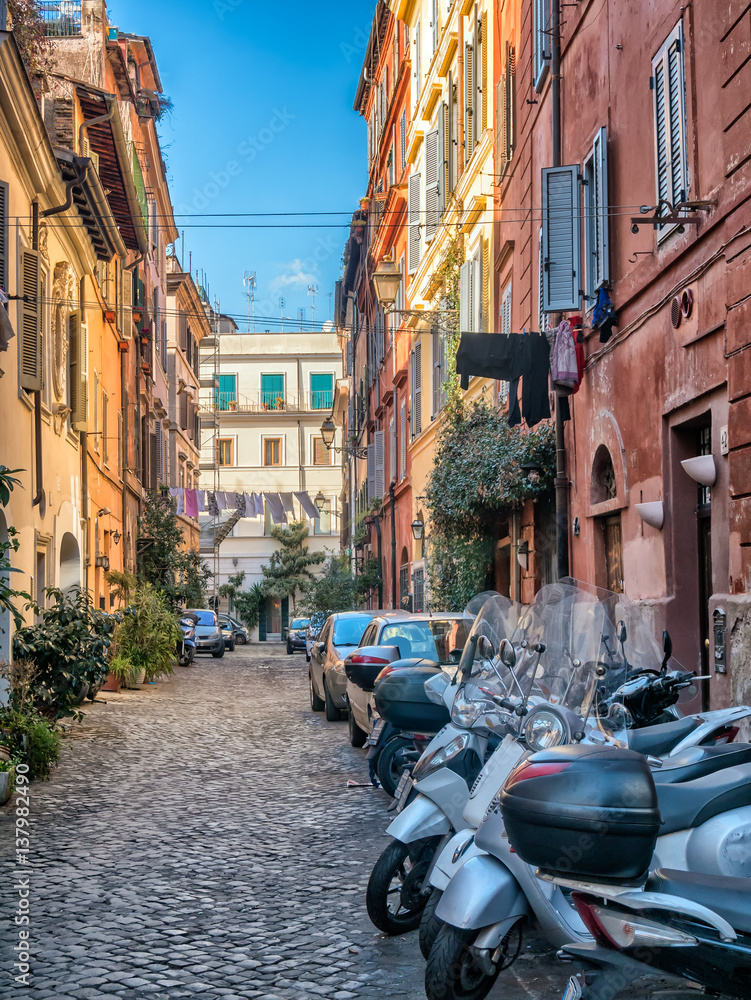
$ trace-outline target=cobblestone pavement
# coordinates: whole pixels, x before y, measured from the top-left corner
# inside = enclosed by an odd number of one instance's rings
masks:
[[[31,785],[31,985],[13,983],[15,897],[9,858],[12,816],[8,805],[0,811],[0,849],[7,859],[0,889],[0,997],[46,998],[241,998],[333,1000],[391,996],[424,1000],[422,963],[414,934],[390,940],[375,932],[364,909],[364,890],[373,862],[385,845],[387,797],[372,788],[346,789],[346,779],[366,777],[364,754],[349,747],[345,725],[328,723],[308,708],[306,663],[301,655],[286,657],[281,647],[247,647],[218,660],[202,658],[169,681],[135,692],[102,695],[108,703],[90,706],[83,726],[74,728],[61,764],[49,783]],[[566,974],[549,953],[532,946],[491,995],[506,1000],[559,1000]]]

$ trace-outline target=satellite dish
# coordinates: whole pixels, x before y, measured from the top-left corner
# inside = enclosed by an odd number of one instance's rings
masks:
[[[323,332],[333,332],[335,328],[333,322],[330,320],[328,320],[323,323],[322,328]]]

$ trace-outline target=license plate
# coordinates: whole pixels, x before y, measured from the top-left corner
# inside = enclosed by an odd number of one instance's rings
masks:
[[[386,720],[380,719],[374,722],[366,745],[371,746],[376,746],[380,736],[386,724]]]
[[[394,798],[397,803],[397,809],[401,810],[405,805],[412,787],[411,780],[411,772],[404,769],[395,793]]]
[[[582,989],[578,977],[571,977],[563,994],[562,1000],[581,1000],[582,994]]]

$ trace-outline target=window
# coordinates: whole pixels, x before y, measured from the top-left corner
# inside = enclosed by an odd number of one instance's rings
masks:
[[[218,405],[220,410],[227,410],[235,408],[237,400],[237,375],[219,374],[219,386],[217,391],[218,397]],[[183,423],[183,429],[187,426]]]
[[[404,610],[409,610],[409,564],[403,564],[399,570],[399,587],[400,607]]]
[[[269,437],[263,439],[263,454],[265,466],[280,466],[282,463],[282,437]]]
[[[578,165],[542,169],[543,264],[543,306],[545,312],[569,312],[578,310],[580,305],[581,273],[581,258],[580,181],[580,169]]]
[[[331,463],[331,452],[326,446],[322,437],[314,437],[312,440],[312,464],[315,466],[329,466]]]
[[[461,332],[481,332],[483,323],[483,275],[484,253],[482,242],[472,257],[463,264],[460,269],[460,324]]]
[[[310,400],[311,409],[331,409],[333,406],[333,388],[334,378],[333,374],[325,373],[311,373],[310,380],[311,402]]]
[[[102,392],[102,447],[103,461],[105,466],[109,466],[108,424],[109,426],[109,400],[107,392]]]
[[[413,273],[418,267],[421,254],[421,176],[419,172],[410,175],[408,183],[408,254],[409,272]]]
[[[533,72],[535,89],[539,90],[547,73],[551,49],[549,32],[550,28],[550,0],[534,0],[534,51],[533,55],[534,63]]]
[[[400,480],[404,478],[406,474],[406,453],[407,431],[407,419],[406,402],[403,401],[401,405],[400,416],[399,444],[400,448],[399,469],[399,476]]]
[[[400,175],[402,175],[406,169],[407,161],[407,129],[406,108],[402,113],[400,120]]]
[[[500,78],[497,89],[496,112],[497,117],[496,128],[496,163],[500,177],[504,176],[512,159],[515,143],[515,50],[507,41],[506,46],[505,69]]]
[[[609,281],[608,250],[607,144],[606,130],[603,126],[594,138],[592,153],[584,162],[585,230],[585,263],[586,291],[589,309],[594,306],[597,290]]]
[[[413,612],[418,613],[424,611],[424,570],[420,569],[413,572]]]
[[[411,435],[413,438],[420,434],[422,429],[422,343],[418,342],[415,347],[411,357],[412,365],[412,375],[411,382],[412,396],[411,419]]]
[[[234,438],[218,438],[217,443],[218,465],[226,467],[229,466],[234,466]]]
[[[314,535],[327,535],[331,534],[331,524],[332,520],[331,511],[331,500],[327,498],[324,502],[323,508],[319,511],[314,523]]]
[[[285,401],[285,378],[284,374],[261,374],[261,403],[264,410],[279,410],[284,409]]]
[[[44,34],[49,37],[73,36],[81,34],[81,0],[43,0],[37,5],[44,25]]]
[[[397,447],[396,436],[396,425],[393,416],[389,422],[389,481],[392,482],[396,480],[397,470],[397,456],[396,451]]]
[[[507,335],[511,333],[512,284],[510,280],[502,294],[500,308],[500,332]],[[507,399],[509,392],[509,382],[501,380],[498,386],[498,401],[503,402]]]
[[[652,61],[653,74],[651,83],[654,93],[656,145],[656,185],[658,202],[667,201],[674,206],[687,198],[689,189],[687,155],[685,93],[684,47],[682,24],[679,22]],[[657,232],[665,236],[674,228],[670,226],[660,226]]]

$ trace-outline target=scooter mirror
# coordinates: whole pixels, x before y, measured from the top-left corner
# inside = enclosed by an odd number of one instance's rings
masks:
[[[664,629],[663,634],[663,648],[664,654],[662,664],[662,670],[664,673],[667,669],[668,663],[672,655],[673,650],[671,637],[668,631]]]
[[[495,652],[492,641],[485,636],[480,636],[478,640],[477,649],[477,653],[480,658],[488,660],[494,658]]]
[[[463,652],[463,648],[454,648],[449,654],[449,659],[452,664],[457,664],[460,662]]]
[[[624,621],[620,621],[618,627],[619,628],[618,641],[622,644],[626,643],[627,638],[627,634],[626,625]]]
[[[508,639],[502,639],[499,649],[500,658],[504,665],[510,668],[514,667],[516,663],[516,653],[514,647]]]

